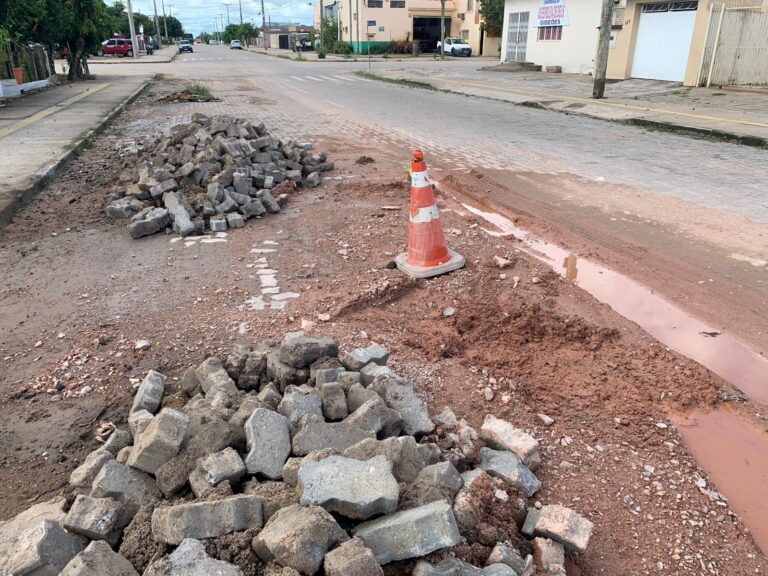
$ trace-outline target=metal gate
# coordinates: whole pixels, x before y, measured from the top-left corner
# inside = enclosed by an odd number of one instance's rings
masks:
[[[768,85],[768,5],[749,7],[728,7],[724,4],[710,5],[709,24],[706,34],[705,46],[700,63],[698,78],[698,85]]]
[[[529,12],[509,13],[508,26],[507,61],[513,61],[526,62],[527,41],[529,24]]]

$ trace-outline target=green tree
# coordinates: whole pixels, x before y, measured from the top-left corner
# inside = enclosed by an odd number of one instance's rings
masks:
[[[503,28],[504,10],[504,0],[481,0],[479,10],[483,18],[483,29],[487,32],[489,36],[500,36]]]
[[[72,81],[86,79],[90,76],[87,63],[87,52],[97,50],[102,40],[107,37],[110,31],[110,16],[107,11],[107,7],[102,0],[63,0],[64,9],[62,24],[65,41],[69,49],[68,60],[69,66],[68,79]]]
[[[256,38],[260,29],[245,21],[242,25],[238,24],[230,24],[226,26],[222,34],[222,41],[228,43],[235,39],[246,41],[252,38]]]
[[[325,52],[332,51],[338,42],[338,21],[331,17],[325,17],[323,20],[323,38],[322,47]],[[315,44],[315,40],[320,38],[320,32],[319,25],[312,30],[311,38],[314,47]]]
[[[211,39],[212,39],[212,35],[210,33],[206,32],[202,32],[199,37],[201,41],[205,44],[208,44]]]
[[[167,30],[169,38],[180,38],[184,33],[184,29],[182,24],[176,17],[170,16],[164,17],[160,15],[159,20],[160,31],[164,35],[166,30],[164,20],[167,22]]]

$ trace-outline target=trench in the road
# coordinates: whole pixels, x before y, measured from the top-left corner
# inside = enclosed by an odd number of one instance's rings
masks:
[[[587,259],[581,259],[560,246],[537,239],[498,212],[483,211],[452,195],[458,215],[479,217],[497,230],[484,228],[485,232],[499,238],[514,238],[520,241],[516,246],[545,263],[555,271],[642,328],[670,348],[698,362],[735,386],[757,402],[768,405],[768,361],[735,338],[715,332],[705,324],[628,277]],[[710,413],[698,412],[673,418],[686,443],[698,462],[728,499],[731,507],[751,530],[759,547],[768,554],[768,435],[757,429],[729,410],[721,408]],[[442,193],[450,192],[445,186]]]

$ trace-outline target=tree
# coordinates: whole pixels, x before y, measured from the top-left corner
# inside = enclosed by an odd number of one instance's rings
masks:
[[[327,52],[332,51],[338,42],[338,20],[327,16],[323,18],[323,38],[322,47]],[[312,31],[312,40],[314,45],[316,39],[319,39],[320,35],[320,29],[318,25]]]
[[[108,36],[111,22],[109,14],[103,0],[63,0],[64,11],[62,23],[65,41],[69,49],[68,59],[69,67],[68,79],[72,81],[86,79],[90,76],[87,63],[87,55],[89,51],[94,51],[99,47],[102,40]]]
[[[208,44],[211,39],[212,39],[212,35],[210,33],[206,32],[202,32],[199,37],[202,43],[207,44]]]
[[[225,28],[222,34],[222,41],[228,43],[235,39],[246,40],[257,37],[259,29],[250,23],[245,21],[242,25],[238,24],[228,24]]]
[[[489,36],[500,36],[503,28],[504,10],[504,0],[481,0],[479,11],[483,18],[483,29],[487,32]]]
[[[179,20],[171,15],[166,17],[160,16],[159,21],[160,30],[164,35],[166,30],[164,22],[165,20],[167,23],[167,30],[169,38],[179,38],[183,36],[184,32],[183,26]]]

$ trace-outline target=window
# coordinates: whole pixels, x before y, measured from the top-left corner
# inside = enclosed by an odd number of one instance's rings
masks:
[[[461,33],[461,39],[464,41],[468,40],[469,31],[467,30],[462,30]]]
[[[547,26],[543,27],[538,27],[538,40],[547,40],[545,41],[554,40],[561,40],[562,36],[562,26]]]
[[[368,0],[367,6],[370,8],[382,8],[383,6],[383,0]]]
[[[467,0],[467,7],[466,11],[472,11],[473,9],[473,0]]]
[[[405,0],[391,0],[390,3],[390,7],[393,8],[405,8]]]

